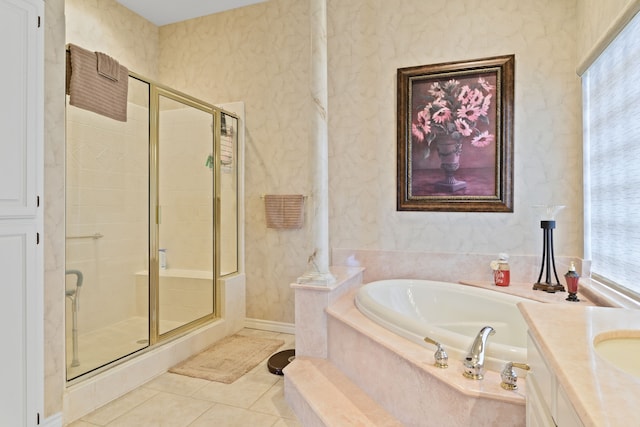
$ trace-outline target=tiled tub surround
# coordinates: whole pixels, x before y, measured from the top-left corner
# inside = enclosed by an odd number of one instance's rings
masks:
[[[462,279],[478,281],[492,281],[493,274],[489,263],[497,257],[497,250],[495,254],[485,253],[458,253],[396,250],[377,250],[342,248],[332,248],[332,261],[334,265],[365,266],[366,269],[363,274],[363,282],[367,283],[378,280],[403,278],[408,279],[416,278],[456,283]],[[535,283],[539,275],[542,257],[538,255],[522,255],[510,254],[509,260],[512,283],[531,284]],[[575,262],[576,268],[583,277],[588,277],[590,270],[590,262],[575,257],[561,256],[555,256],[556,270],[559,276],[567,271],[571,262]],[[540,240],[540,250],[542,247],[542,240]]]
[[[500,387],[500,376],[498,372],[487,371],[483,380],[475,381],[464,378],[462,374],[463,363],[449,359],[449,368],[441,369],[433,366],[433,352],[431,348],[413,343],[374,323],[364,316],[354,305],[355,291],[351,291],[328,309],[328,359],[334,364],[379,404],[406,426],[426,426],[430,425],[465,426],[497,425],[524,426],[525,402],[524,398],[525,380],[521,380],[519,390],[507,391]]]
[[[640,382],[638,378],[626,373],[612,365],[597,354],[593,345],[594,338],[600,333],[617,330],[640,329],[640,310],[631,310],[607,307],[588,307],[572,304],[562,307],[546,304],[530,304],[524,303],[519,306],[529,326],[531,335],[536,340],[549,367],[554,373],[558,382],[562,387],[584,426],[625,426],[638,424],[638,396],[640,396]]]
[[[297,361],[301,363],[313,363],[315,356],[318,365],[330,364],[374,400],[370,411],[385,410],[404,425],[411,426],[446,425],[450,426],[487,425],[507,425],[514,426],[525,425],[525,404],[526,382],[523,375],[518,379],[519,390],[508,391],[501,388],[499,372],[487,370],[483,380],[475,381],[464,378],[462,374],[462,362],[450,359],[448,369],[436,368],[433,364],[433,349],[429,346],[415,344],[374,323],[363,315],[354,304],[355,295],[360,286],[351,284],[350,289],[326,307],[326,356],[316,354],[308,360],[302,356]],[[531,283],[515,283],[506,288],[498,288],[488,281],[467,281],[465,284],[513,294],[553,304],[559,312],[559,304],[571,307],[585,307],[593,304],[581,294],[581,303],[570,303],[564,300],[566,293],[549,294],[541,291],[533,291]],[[300,392],[293,384],[295,380],[291,378],[290,384],[285,389],[287,399],[303,423],[309,421],[309,425],[320,425],[314,415],[309,414],[309,408],[314,406],[312,401],[307,406],[300,403]],[[334,402],[322,402],[329,406],[351,396],[345,394],[321,397],[325,400],[333,398]],[[297,303],[299,294],[319,292],[295,284]],[[305,319],[300,319],[296,325],[298,335],[305,335]],[[318,324],[311,325],[307,331],[318,335]],[[316,310],[313,306],[304,305],[304,311],[308,313]],[[329,295],[332,290],[324,290]],[[538,304],[551,307],[551,304]],[[335,386],[341,390],[344,386]]]
[[[360,286],[362,282],[362,268],[336,267],[331,267],[331,272],[336,279],[334,283],[327,286],[315,285],[292,284],[291,287],[295,289],[296,302],[295,313],[296,355],[327,358],[327,344],[328,334],[326,309],[343,295],[351,290]]]

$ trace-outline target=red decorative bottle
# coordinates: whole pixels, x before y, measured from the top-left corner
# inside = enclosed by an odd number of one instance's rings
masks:
[[[573,262],[571,262],[569,270],[564,276],[567,284],[567,291],[569,292],[569,296],[565,299],[568,301],[579,302],[579,299],[577,298],[578,284],[580,277],[575,270],[575,266]]]
[[[510,267],[508,261],[508,254],[501,253],[498,260],[491,261],[491,268],[493,269],[494,281],[494,285],[504,287],[509,286],[510,282]]]

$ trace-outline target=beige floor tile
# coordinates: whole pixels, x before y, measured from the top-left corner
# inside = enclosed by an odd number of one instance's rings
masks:
[[[275,427],[303,427],[301,423],[296,419],[291,419],[281,418],[272,426]]]
[[[270,414],[282,418],[295,419],[295,415],[289,407],[284,398],[284,380],[280,380],[257,400],[249,409],[253,411]]]
[[[144,385],[144,388],[187,396],[193,395],[193,393],[209,384],[210,381],[203,379],[186,376],[167,372],[157,377]]]
[[[290,349],[294,349],[295,347],[295,336],[296,335],[280,333],[276,338],[284,340],[285,343],[281,349],[282,350]]]
[[[212,382],[194,393],[192,396],[196,398],[229,405],[244,408],[248,408],[254,403],[268,390],[277,382],[278,378],[273,375],[269,376],[258,374],[252,374],[248,373],[233,383],[227,384],[216,382]]]
[[[159,392],[159,391],[141,388],[138,388],[111,402],[82,418],[81,420],[92,423],[91,425],[105,426],[110,422],[153,397]]]
[[[159,392],[155,396],[108,424],[109,427],[186,427],[213,406],[211,402],[191,398],[163,392]]]
[[[247,375],[258,376],[275,379],[275,380],[279,380],[283,378],[282,376],[271,373],[268,368],[268,359],[266,359],[257,366],[247,373]]]
[[[143,386],[114,401],[71,424],[67,427],[94,427],[98,426],[115,427],[201,427],[210,426],[223,427],[227,426],[248,427],[302,427],[284,401],[283,384],[283,377],[271,374],[267,369],[267,358],[255,368],[232,384],[226,384],[169,373],[163,374],[147,383]],[[293,335],[252,329],[242,329],[242,335],[281,339],[286,342],[278,351],[294,348],[295,342]]]
[[[196,421],[189,425],[189,427],[209,427],[213,426],[218,427],[270,427],[280,419],[272,415],[249,411],[250,410],[219,404],[215,404],[212,408],[199,417]]]
[[[78,420],[67,425],[66,427],[96,427],[97,425],[82,420]]]

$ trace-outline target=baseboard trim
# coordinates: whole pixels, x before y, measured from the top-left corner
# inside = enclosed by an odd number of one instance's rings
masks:
[[[245,318],[245,327],[249,328],[269,331],[282,333],[295,334],[295,325],[291,323],[287,323],[281,322],[250,318]]]
[[[63,418],[62,413],[57,413],[45,419],[41,425],[43,427],[62,427],[63,425]]]

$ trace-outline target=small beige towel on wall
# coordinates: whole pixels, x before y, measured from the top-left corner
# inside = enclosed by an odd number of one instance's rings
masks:
[[[69,53],[67,57],[67,92],[70,96],[70,104],[74,106],[94,112],[116,120],[126,122],[127,115],[128,69],[112,59],[102,57],[100,63],[100,70],[98,66],[98,54],[69,43]]]
[[[304,195],[264,195],[267,227],[279,229],[297,229],[302,227],[304,215]]]

